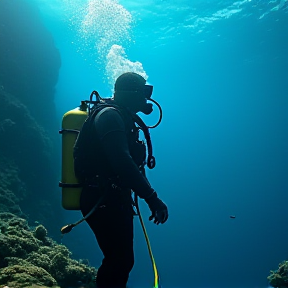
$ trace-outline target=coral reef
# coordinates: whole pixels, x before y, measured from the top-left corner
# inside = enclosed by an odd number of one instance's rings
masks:
[[[50,287],[54,287],[57,285],[62,288],[79,286],[84,287],[94,287],[93,280],[97,272],[95,268],[90,267],[71,258],[71,252],[63,245],[58,244],[47,236],[47,229],[42,225],[37,226],[34,230],[30,229],[26,220],[10,213],[0,213],[0,287],[6,286],[15,288],[30,287],[34,285]]]
[[[270,271],[271,274],[266,278],[269,280],[271,286],[277,288],[287,288],[288,286],[288,261],[283,261],[278,265],[278,269],[274,271]]]

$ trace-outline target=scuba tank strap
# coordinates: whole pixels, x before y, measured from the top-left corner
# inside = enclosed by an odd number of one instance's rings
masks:
[[[81,130],[71,129],[61,129],[60,131],[59,129],[59,134],[63,134],[65,132],[76,133],[77,135],[80,131]]]

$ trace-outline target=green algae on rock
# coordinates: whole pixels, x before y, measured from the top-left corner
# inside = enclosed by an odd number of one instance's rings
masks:
[[[277,288],[287,288],[288,286],[288,261],[284,261],[278,264],[278,270],[272,271],[269,272],[271,273],[267,278],[269,281],[271,286]]]
[[[56,280],[43,268],[32,265],[28,265],[24,266],[20,265],[12,265],[1,269],[0,282],[5,283],[11,287],[26,287],[32,284],[44,285],[49,287],[56,286]]]
[[[40,225],[36,227],[34,232],[34,236],[39,240],[45,240],[46,237],[48,233],[46,228],[42,225]]]
[[[30,287],[34,285],[49,287],[54,287],[57,285],[63,288],[79,285],[80,282],[84,287],[93,287],[93,280],[97,272],[95,268],[90,267],[71,258],[71,253],[66,246],[58,244],[47,236],[47,230],[43,225],[39,225],[33,230],[29,227],[26,220],[10,213],[0,213],[0,287],[6,286],[15,288]]]

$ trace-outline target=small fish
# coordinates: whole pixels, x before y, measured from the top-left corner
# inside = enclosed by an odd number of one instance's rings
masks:
[[[234,215],[230,215],[231,220],[232,219],[235,219],[237,217]]]

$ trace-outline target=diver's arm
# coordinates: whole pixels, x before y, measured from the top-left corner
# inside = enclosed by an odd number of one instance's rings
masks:
[[[113,131],[105,136],[102,140],[102,142],[105,147],[105,151],[111,165],[114,171],[120,178],[124,183],[124,184],[130,188],[141,198],[146,199],[150,197],[154,191],[147,180],[141,173],[130,155],[128,148],[127,139],[125,133],[118,131]]]
[[[130,154],[129,151],[125,129],[125,125],[117,110],[110,108],[96,116],[95,123],[97,126],[97,133],[102,144],[103,150],[115,174],[117,174],[127,187],[131,188],[140,198],[147,199],[153,195],[154,191],[147,180],[142,174],[135,163]]]

